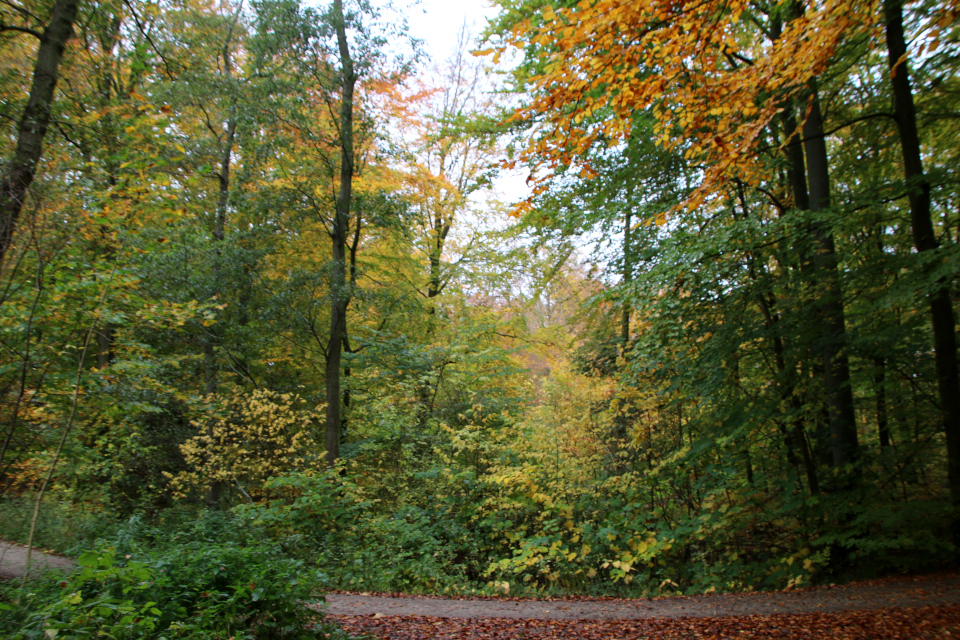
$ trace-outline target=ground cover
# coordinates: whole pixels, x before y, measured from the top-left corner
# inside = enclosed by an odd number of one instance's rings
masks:
[[[862,640],[949,638],[960,632],[960,573],[945,572],[926,576],[898,577],[769,593],[720,594],[632,599],[592,597],[526,598],[507,596],[478,598],[335,592],[326,594],[326,605],[315,608],[327,614],[323,630],[317,628],[317,638],[331,632],[331,621],[349,635],[380,640],[433,640],[456,639],[544,640],[578,638],[582,640],[724,638],[840,638]],[[0,542],[0,575],[9,578],[22,574],[26,556],[25,546]],[[71,569],[73,559],[35,551],[34,561],[39,568]]]

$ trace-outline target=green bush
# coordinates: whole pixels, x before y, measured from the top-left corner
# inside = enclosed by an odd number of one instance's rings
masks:
[[[281,540],[287,552],[310,560],[311,564],[325,568],[331,586],[348,590],[420,593],[463,591],[471,580],[466,574],[472,558],[471,534],[456,520],[451,518],[445,505],[439,503],[428,508],[404,504],[385,513],[374,504],[357,499],[348,479],[332,474],[317,476],[291,474],[270,480],[267,486],[271,491],[288,494],[289,498],[236,507],[235,511],[248,523],[262,528],[276,539]]]
[[[157,554],[142,557],[116,555],[112,548],[81,554],[78,570],[55,585],[50,577],[29,583],[25,589],[5,585],[0,610],[0,632],[13,640],[48,638],[84,639],[97,637],[126,638],[248,638],[252,639],[328,637],[328,630],[313,627],[319,615],[304,606],[319,599],[312,595],[320,577],[296,561],[280,559],[270,547],[254,546],[241,548],[193,541]]]
[[[57,501],[45,501],[39,513],[34,539],[34,546],[44,549],[51,549],[60,553],[65,553],[85,547],[89,548],[96,539],[112,535],[118,525],[116,518],[105,511]],[[0,538],[24,544],[28,541],[31,520],[34,508],[34,501],[28,497],[7,497],[0,499]]]

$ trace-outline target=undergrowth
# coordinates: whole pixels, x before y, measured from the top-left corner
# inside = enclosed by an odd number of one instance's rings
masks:
[[[326,577],[300,560],[288,559],[280,547],[264,540],[229,513],[201,512],[185,523],[185,513],[171,514],[168,521],[150,525],[135,517],[115,527],[109,539],[100,538],[95,549],[79,554],[77,570],[68,575],[49,573],[26,580],[0,583],[0,637],[21,640],[37,638],[143,638],[256,639],[343,638],[347,637],[308,605],[320,604]]]

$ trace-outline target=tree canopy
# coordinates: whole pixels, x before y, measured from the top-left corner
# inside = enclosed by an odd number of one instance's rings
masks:
[[[310,4],[295,0],[130,2],[27,0],[0,5],[0,58],[3,172],[0,191],[0,496],[0,537],[50,540],[43,513],[59,510],[75,521],[159,523],[189,512],[236,521],[322,571],[334,588],[388,591],[633,594],[780,589],[852,576],[931,568],[955,562],[960,538],[960,387],[957,346],[960,203],[956,2],[593,0],[504,0],[476,43],[463,32],[448,60],[430,63],[394,11],[363,0]],[[529,191],[513,200],[503,190],[509,173],[528,176]]]

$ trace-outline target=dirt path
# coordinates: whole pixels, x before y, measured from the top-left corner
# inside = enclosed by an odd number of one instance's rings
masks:
[[[878,610],[936,608],[960,612],[960,573],[953,572],[913,578],[887,579],[788,592],[669,597],[654,599],[581,599],[525,600],[504,598],[464,599],[331,593],[326,596],[327,612],[339,618],[424,617],[454,620],[482,619],[564,621],[586,620],[607,621],[694,619],[721,618],[735,616],[775,616],[805,614],[830,614],[849,611],[869,612]],[[26,560],[27,547],[0,540],[0,578],[6,579],[23,576]],[[73,559],[34,550],[32,561],[34,567],[70,570],[76,565]]]
[[[690,618],[706,618],[755,615],[825,613],[856,610],[865,611],[895,607],[918,607],[938,605],[960,605],[960,574],[953,573],[915,578],[854,583],[842,586],[800,590],[791,592],[669,597],[665,598],[624,600],[612,599],[572,600],[466,600],[425,597],[395,597],[375,595],[327,594],[328,613],[339,616],[427,616],[458,619],[497,618],[536,620],[622,620]]]
[[[0,540],[0,579],[9,579],[22,577],[26,568],[27,546],[20,545]],[[35,549],[31,555],[31,575],[40,570],[47,569],[57,569],[68,571],[74,567],[76,563],[73,559],[57,555],[44,553]]]

